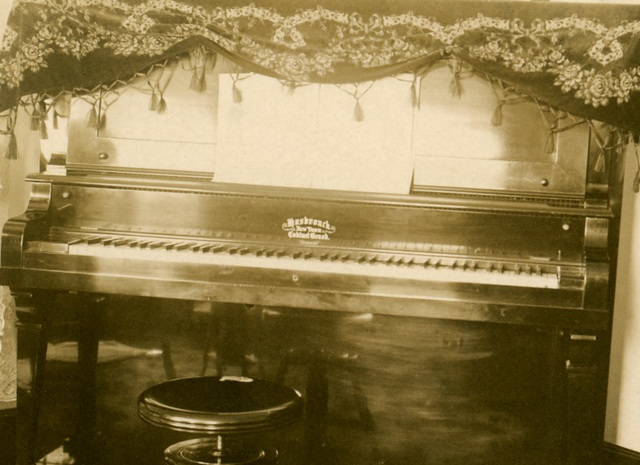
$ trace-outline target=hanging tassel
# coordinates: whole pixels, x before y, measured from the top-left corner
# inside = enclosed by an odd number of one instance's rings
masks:
[[[30,128],[32,131],[36,131],[40,129],[40,125],[41,119],[40,114],[36,112],[35,112],[31,115],[30,124]]]
[[[191,72],[191,83],[189,86],[190,90],[194,90],[197,92],[202,92],[202,76],[200,76],[197,69],[194,69],[192,74]]]
[[[53,115],[52,117],[53,123],[53,127],[55,130],[59,129],[58,113],[56,109],[54,107],[53,111]]]
[[[353,119],[358,122],[362,122],[364,119],[364,113],[361,105],[359,101],[360,100],[356,100],[356,103],[354,108]]]
[[[463,92],[459,77],[456,73],[454,76],[451,81],[449,87],[450,93],[451,91],[452,96],[456,97],[461,98]]]
[[[157,112],[161,114],[165,112],[167,108],[166,100],[165,100],[163,95],[161,94],[158,104]]]
[[[605,159],[604,150],[600,150],[599,154],[594,166],[594,171],[600,173],[604,173],[606,170],[606,166]]]
[[[452,96],[460,98],[463,92],[460,77],[461,68],[461,64],[456,60],[451,64],[449,64],[452,74],[452,78],[449,85],[449,89],[452,95]]]
[[[102,111],[101,111],[99,115],[98,116],[97,125],[97,129],[104,129],[106,125],[106,109]]]
[[[55,98],[54,105],[53,104],[55,113],[62,117],[69,117],[70,113],[70,99],[68,94],[64,93]]]
[[[13,129],[10,134],[10,137],[7,149],[5,156],[6,159],[12,160],[16,160],[18,157],[17,139],[13,131]]]
[[[48,133],[46,122],[44,119],[41,119],[39,126],[40,136],[41,140],[46,140],[49,138]]]
[[[547,139],[545,145],[545,149],[544,147],[545,152],[550,154],[555,152],[555,144],[554,140],[555,136],[555,132],[554,131],[550,131]]]
[[[286,84],[286,88],[289,96],[293,96],[297,88],[297,85],[293,82],[289,82]]]
[[[416,83],[416,79],[414,77],[414,79],[411,86],[411,103],[413,108],[419,110],[420,108],[420,102],[418,94],[418,91]]]
[[[152,111],[157,111],[158,109],[159,102],[158,101],[158,97],[155,90],[153,88],[149,104],[149,110]]]
[[[241,90],[237,87],[236,82],[234,81],[232,89],[233,102],[236,103],[241,103],[243,99]]]
[[[97,128],[98,118],[97,112],[95,106],[94,104],[87,114],[86,118],[87,126],[91,128]]]
[[[195,91],[202,92],[206,91],[206,76],[205,78],[208,56],[203,47],[197,47],[190,52],[190,57],[191,69],[193,70],[191,79],[190,88]],[[214,55],[214,65],[215,63],[215,59],[216,55]]]
[[[502,111],[503,101],[499,102],[494,111],[491,120],[491,124],[494,126],[500,126],[502,123]]]

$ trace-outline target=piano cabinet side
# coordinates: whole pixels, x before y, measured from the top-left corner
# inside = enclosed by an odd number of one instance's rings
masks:
[[[8,220],[3,227],[2,232],[0,263],[3,267],[20,267],[22,263],[22,259],[23,247],[27,238],[46,233],[49,228],[48,215],[51,204],[51,199],[52,187],[50,183],[42,182],[40,183],[31,183],[30,199],[26,210],[23,214]]]

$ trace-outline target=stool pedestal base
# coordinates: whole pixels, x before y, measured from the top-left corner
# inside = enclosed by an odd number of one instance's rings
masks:
[[[240,443],[223,444],[222,438],[220,436],[209,438],[201,438],[183,441],[172,445],[165,450],[165,460],[172,465],[241,465],[260,464],[264,463],[266,454],[263,450],[251,445]]]

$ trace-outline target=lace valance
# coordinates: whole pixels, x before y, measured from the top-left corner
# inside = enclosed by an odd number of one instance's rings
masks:
[[[205,86],[203,69],[218,52],[249,71],[273,76],[293,86],[309,82],[345,83],[367,81],[404,72],[421,75],[437,60],[456,59],[548,105],[585,118],[596,119],[635,133],[640,133],[640,112],[635,110],[640,102],[640,6],[586,5],[527,2],[489,2],[447,1],[339,2],[331,0],[296,2],[268,0],[252,3],[204,0],[15,0],[5,36],[0,46],[0,111],[12,108],[26,95],[33,101],[53,99],[64,91],[78,94],[98,92],[116,82],[124,85],[130,77],[175,56],[190,52],[194,88]],[[48,107],[43,103],[39,111],[44,114]]]

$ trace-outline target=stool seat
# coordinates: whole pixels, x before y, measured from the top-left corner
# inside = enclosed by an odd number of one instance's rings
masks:
[[[245,377],[220,377],[208,376],[172,380],[153,386],[142,393],[138,399],[138,413],[141,419],[153,425],[183,432],[214,434],[247,433],[270,429],[291,423],[300,417],[303,407],[302,396],[295,390],[277,383]]]

